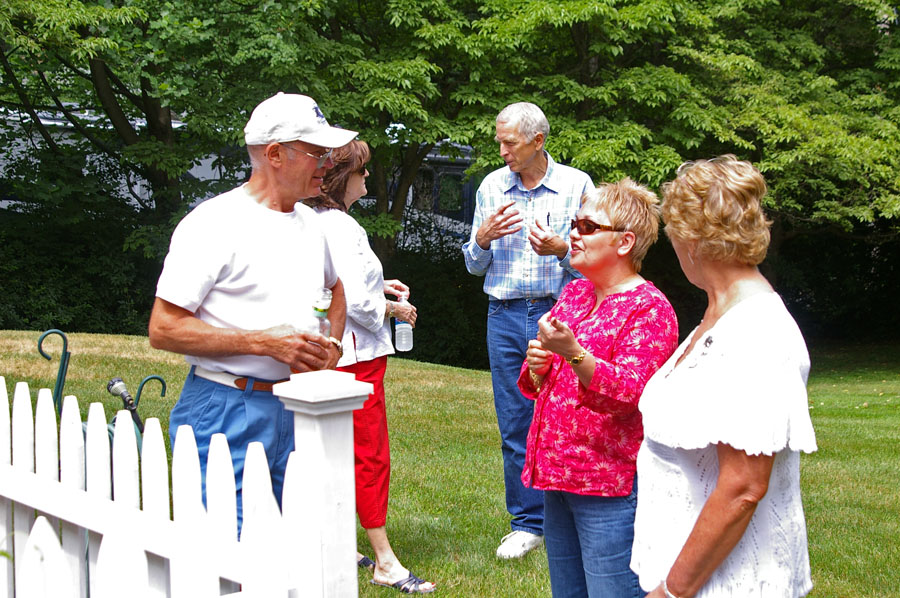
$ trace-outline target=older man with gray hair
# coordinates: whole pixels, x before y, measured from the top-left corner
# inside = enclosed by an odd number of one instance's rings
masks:
[[[241,489],[245,452],[249,442],[262,441],[268,459],[275,496],[280,502],[287,459],[294,446],[293,418],[271,391],[274,384],[288,378],[292,370],[300,372],[333,368],[340,357],[345,315],[344,289],[336,274],[325,238],[314,212],[299,200],[318,195],[326,169],[331,167],[331,148],[347,145],[358,133],[330,126],[315,101],[304,95],[279,93],[256,106],[244,130],[252,171],[247,183],[198,205],[176,226],[160,277],[149,325],[151,346],[185,355],[191,367],[179,399],[170,415],[169,432],[173,447],[178,426],[191,424],[198,446],[205,490],[205,470],[210,441],[214,433],[224,433],[230,446],[237,484],[238,527],[242,519]],[[331,288],[334,297],[328,314],[334,335],[331,339],[305,329],[314,302],[323,288]]]
[[[489,296],[487,340],[495,405],[501,437],[507,509],[512,517],[511,532],[503,538],[496,554],[498,558],[520,558],[543,541],[543,493],[526,487],[522,481],[527,436],[533,413],[533,403],[518,391],[517,381],[530,339],[536,338],[538,319],[553,306],[563,286],[578,274],[569,265],[568,231],[585,191],[594,187],[590,177],[582,171],[556,163],[543,148],[551,127],[541,109],[532,103],[520,102],[505,107],[496,118],[496,139],[506,166],[489,174],[477,190],[476,207],[470,239],[462,248],[467,268],[472,275],[485,276],[484,290]]]

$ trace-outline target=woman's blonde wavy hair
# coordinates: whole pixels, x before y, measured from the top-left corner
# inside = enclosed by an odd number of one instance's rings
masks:
[[[749,162],[740,160],[734,155],[728,154],[711,159],[686,162],[679,167],[676,178],[662,186],[662,216],[668,238],[695,244],[694,255],[717,261],[731,261],[756,266],[764,260],[770,240],[771,221],[767,220],[760,203],[768,188],[760,171]]]
[[[612,226],[617,229],[632,231],[635,236],[635,243],[629,255],[635,271],[640,272],[643,260],[649,249],[658,238],[659,218],[659,201],[656,195],[646,187],[627,177],[615,183],[604,183],[585,192],[582,198],[582,206],[595,210],[603,210],[609,218]]]

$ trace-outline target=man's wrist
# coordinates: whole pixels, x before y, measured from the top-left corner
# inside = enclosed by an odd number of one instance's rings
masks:
[[[679,595],[674,594],[668,587],[667,580],[664,578],[661,584],[664,593],[667,598],[680,598]]]

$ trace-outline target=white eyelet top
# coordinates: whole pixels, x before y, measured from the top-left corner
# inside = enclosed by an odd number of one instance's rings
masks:
[[[646,385],[638,407],[643,416],[645,438],[637,457],[638,499],[631,567],[638,573],[643,590],[652,591],[667,575],[718,480],[717,443],[723,443],[751,454],[776,455],[767,494],[760,502],[743,537],[697,594],[697,598],[728,597],[755,598],[794,598],[805,595],[812,589],[805,522],[800,493],[800,453],[818,450],[807,404],[806,384],[810,366],[807,348],[799,330],[777,293],[763,293],[746,298],[723,315],[676,368],[677,361],[689,345],[694,331]]]

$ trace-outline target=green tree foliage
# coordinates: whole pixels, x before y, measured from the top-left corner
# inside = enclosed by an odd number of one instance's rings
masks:
[[[0,196],[28,198],[0,211],[0,327],[18,329],[44,329],[57,327],[66,330],[110,331],[133,333],[144,332],[158,272],[158,263],[135,254],[123,260],[122,246],[136,225],[132,209],[111,203],[105,191],[116,183],[118,167],[109,160],[86,161],[83,152],[63,144],[57,151],[42,149],[33,164],[7,165]]]
[[[554,157],[588,171],[597,182],[629,176],[656,188],[685,160],[733,152],[758,164],[771,184],[767,204],[775,222],[770,273],[797,289],[797,305],[825,305],[807,299],[819,281],[785,261],[810,252],[809,235],[839,235],[855,248],[844,256],[875,252],[896,240],[900,201],[900,59],[896,8],[882,0],[793,1],[755,0],[396,0],[190,1],[9,0],[0,7],[0,99],[3,115],[2,233],[7,242],[20,233],[20,216],[40,227],[60,204],[47,198],[64,196],[86,213],[62,236],[44,235],[45,243],[95,230],[82,224],[92,218],[118,224],[117,232],[96,244],[97,258],[126,255],[109,265],[129,287],[140,288],[145,258],[159,266],[172,226],[192,202],[234,185],[247,175],[241,130],[254,105],[277,90],[306,93],[317,99],[330,121],[359,131],[374,149],[369,188],[378,201],[359,217],[373,234],[379,255],[390,259],[419,166],[438,141],[474,146],[473,174],[500,166],[492,127],[495,114],[510,101],[531,100],[543,107],[553,125],[547,147]],[[186,173],[202,160],[211,161],[221,176],[215,181],[197,181]],[[3,267],[10,277],[38,277],[22,261],[7,259]],[[37,118],[50,111],[67,121],[65,136]],[[660,250],[660,272],[665,275],[675,266]],[[827,317],[841,317],[839,302],[831,302]],[[94,246],[90,237],[81,237],[80,245]],[[849,271],[853,263],[831,264]],[[71,276],[86,275],[73,265]]]
[[[896,218],[900,207],[900,125],[897,100],[900,60],[895,9],[885,2],[846,0],[828,3],[729,0],[616,2],[536,0],[528,2],[492,2],[490,17],[482,21],[482,30],[491,36],[512,75],[508,98],[528,97],[546,108],[553,128],[549,150],[594,175],[596,180],[615,180],[627,175],[655,187],[673,176],[675,168],[684,160],[733,152],[758,164],[772,185],[769,208],[796,223],[835,224],[849,230],[860,224]]]

